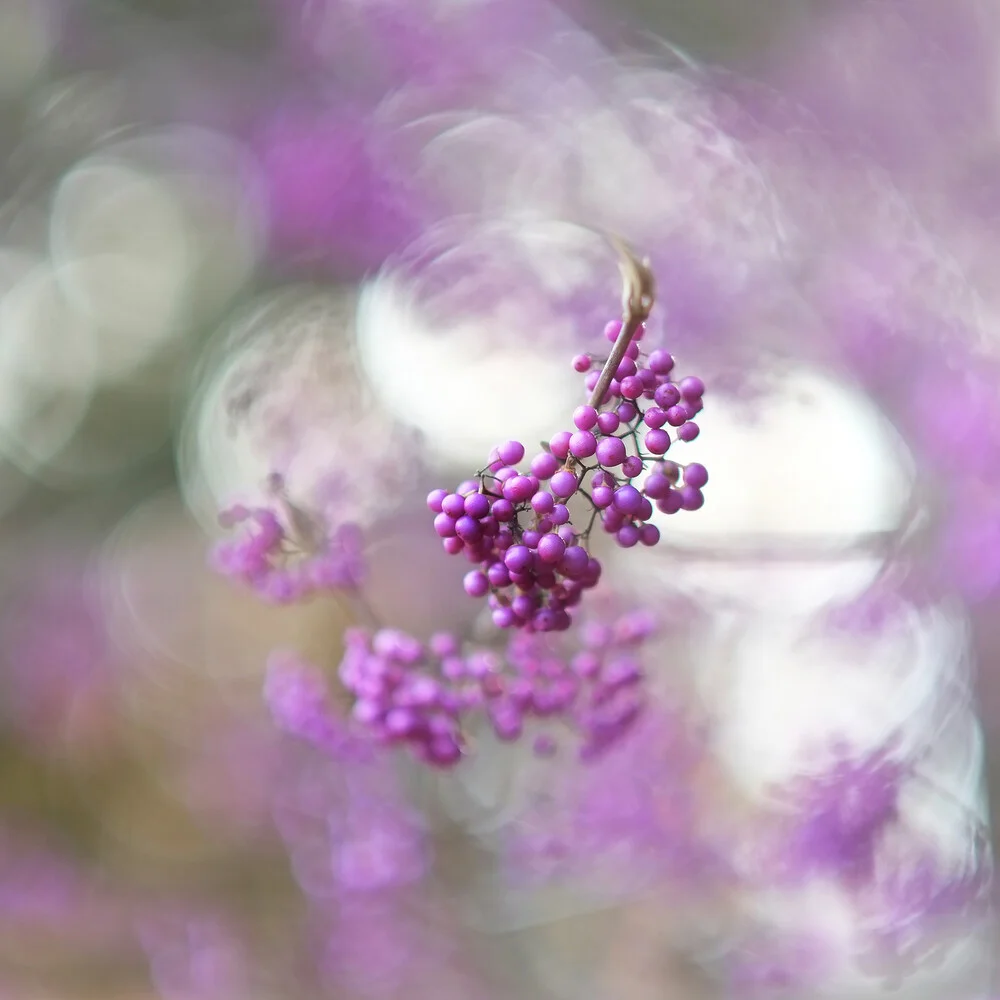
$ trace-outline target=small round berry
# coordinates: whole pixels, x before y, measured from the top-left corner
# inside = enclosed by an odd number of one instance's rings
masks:
[[[559,460],[553,455],[546,452],[542,452],[535,456],[531,462],[531,473],[541,480],[549,479],[558,470],[559,464]]]
[[[498,456],[506,465],[511,466],[515,465],[523,459],[525,452],[523,445],[519,442],[511,440],[506,442],[498,447]]]
[[[536,530],[529,529],[522,532],[522,540],[523,544],[532,549],[536,548],[539,540],[541,537],[541,533]]]
[[[462,496],[464,498],[473,493],[479,492],[480,484],[478,480],[474,479],[470,479],[462,482],[455,492]]]
[[[612,411],[606,411],[598,414],[597,425],[600,431],[604,434],[610,435],[617,431],[621,422],[617,414]]]
[[[442,499],[442,511],[449,516],[453,518],[459,518],[465,511],[465,498],[453,492]]]
[[[681,499],[681,504],[684,510],[693,511],[701,508],[704,503],[704,496],[700,490],[692,486],[686,485],[681,487],[679,491]]]
[[[533,594],[518,594],[511,602],[511,608],[518,617],[525,620],[531,617],[536,609],[538,604],[538,598]]]
[[[637,367],[634,360],[626,356],[619,364],[614,377],[621,382],[628,377],[635,376],[637,372]]]
[[[651,429],[646,434],[644,438],[645,445],[649,452],[655,455],[660,455],[664,453],[669,449],[671,442],[670,434],[666,431],[661,429]]]
[[[642,504],[642,496],[638,489],[628,483],[615,491],[614,502],[614,506],[621,514],[628,515],[633,515],[639,510]]]
[[[607,323],[604,329],[604,336],[609,342],[614,343],[621,331],[622,327],[622,320],[614,320]]]
[[[549,440],[549,448],[552,455],[561,460],[565,460],[569,454],[569,448],[572,435],[570,431],[559,431]]]
[[[508,500],[504,498],[499,498],[494,500],[491,508],[491,515],[498,521],[502,522],[511,520],[515,515],[514,505]]]
[[[680,393],[676,386],[671,383],[664,383],[657,388],[654,394],[654,400],[657,406],[664,409],[669,409],[674,406],[680,401],[681,397]]]
[[[442,513],[442,502],[447,495],[447,491],[443,489],[435,489],[428,494],[427,499],[427,505],[430,510],[435,513]]]
[[[651,547],[656,545],[660,539],[660,531],[656,525],[647,523],[640,528],[639,541],[645,546]]]
[[[642,459],[637,456],[633,455],[627,457],[622,464],[622,472],[626,478],[633,478],[641,474],[644,468]]]
[[[643,496],[642,504],[636,514],[636,520],[645,521],[652,517],[653,509],[652,505],[649,499]]]
[[[678,387],[683,398],[692,401],[700,399],[705,391],[705,386],[702,380],[695,376],[688,376],[681,380]]]
[[[619,405],[615,411],[617,415],[622,423],[630,423],[636,416],[638,411],[633,403],[626,401]]]
[[[685,484],[693,487],[697,489],[701,489],[708,483],[708,473],[704,466],[699,463],[691,463],[685,468],[683,476]]]
[[[465,545],[463,541],[456,536],[451,536],[443,538],[443,547],[447,554],[452,555],[457,555],[464,549]]]
[[[563,499],[570,497],[576,492],[579,484],[576,475],[566,470],[562,470],[554,475],[550,482],[551,491],[556,496]],[[555,508],[549,513],[555,523],[559,523],[556,519]]]
[[[463,580],[464,589],[468,595],[477,598],[485,596],[489,589],[489,583],[486,575],[481,570],[473,570],[466,574]]]
[[[510,607],[502,607],[495,609],[492,613],[492,619],[495,625],[499,628],[508,628],[513,627],[516,623],[516,616]]]
[[[490,510],[489,498],[479,492],[468,495],[465,499],[464,506],[465,515],[478,519],[487,515]]]
[[[698,437],[700,430],[698,424],[689,421],[680,426],[677,431],[677,435],[678,439],[685,442],[689,442],[694,440]]]
[[[613,467],[621,464],[625,459],[627,455],[625,443],[618,437],[604,437],[598,443],[596,449],[597,460],[602,466]]]
[[[687,421],[688,416],[684,408],[678,405],[671,407],[666,411],[667,415],[667,422],[673,427],[678,427]]]
[[[570,516],[568,508],[565,504],[557,503],[550,513],[549,518],[554,525],[562,525],[569,522]]]
[[[482,536],[482,530],[478,521],[474,518],[467,515],[464,515],[455,521],[455,533],[466,542],[477,542]]]
[[[550,563],[556,563],[560,561],[566,549],[566,545],[562,538],[557,534],[553,533],[549,533],[542,536],[538,542],[537,549],[539,557],[543,562]]]
[[[443,538],[450,538],[456,534],[456,520],[447,514],[443,512],[436,515],[433,522],[436,533]]]
[[[668,375],[673,368],[675,363],[674,358],[665,350],[661,349],[657,349],[651,352],[647,360],[647,365],[652,371],[658,375]]]
[[[487,571],[487,577],[489,582],[493,587],[502,588],[508,586],[510,582],[509,572],[503,563],[497,562],[490,566]]]
[[[522,573],[532,565],[533,557],[531,550],[527,546],[518,544],[510,547],[505,554],[504,559],[504,563],[510,573]]]
[[[632,524],[625,524],[616,532],[616,540],[619,545],[624,548],[630,548],[636,545],[640,538],[640,529]]]
[[[594,506],[600,510],[608,507],[614,502],[614,490],[606,486],[599,486],[592,489],[591,495]]]
[[[531,499],[531,505],[533,510],[539,514],[546,514],[552,511],[555,502],[552,494],[546,491],[538,491]]]
[[[592,358],[587,354],[579,354],[573,358],[572,364],[575,371],[579,373],[585,373],[591,368],[592,362]]]
[[[574,424],[580,431],[589,431],[596,425],[598,416],[597,411],[593,406],[587,405],[581,405],[574,410],[573,419]]]
[[[595,454],[597,445],[596,439],[592,432],[582,430],[575,433],[571,436],[569,447],[570,451],[575,458],[582,459],[589,458]]]
[[[589,561],[589,557],[584,548],[578,545],[571,545],[566,548],[558,567],[560,572],[564,575],[572,578],[580,575],[585,572]]]
[[[641,379],[634,375],[627,377],[621,381],[621,395],[627,399],[636,399],[643,395],[644,387]]]
[[[658,472],[653,472],[646,480],[643,487],[643,491],[646,496],[654,500],[660,499],[668,493],[671,485],[668,479]]]
[[[584,385],[587,391],[593,391],[597,384],[600,378],[600,372],[596,370],[587,373],[584,381]]]
[[[626,356],[631,359],[634,360],[638,359],[640,352],[639,346],[635,339],[633,339],[626,348]]]
[[[655,429],[660,429],[667,420],[667,416],[666,411],[656,406],[652,406],[646,410],[643,416],[643,421],[648,428]]]
[[[664,513],[669,515],[677,513],[682,507],[682,500],[680,492],[672,488],[667,495],[657,501],[657,509]]]
[[[517,475],[503,484],[503,494],[505,498],[513,503],[520,503],[526,501],[531,498],[536,489],[536,485],[530,477]]]
[[[503,466],[495,471],[495,477],[499,483],[503,483],[519,474],[516,469],[512,467]]]

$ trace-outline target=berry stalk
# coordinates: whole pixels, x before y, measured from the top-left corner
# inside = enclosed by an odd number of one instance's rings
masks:
[[[648,259],[640,261],[625,243],[616,237],[610,237],[621,257],[619,267],[623,278],[622,313],[622,328],[602,369],[588,403],[592,407],[599,410],[610,386],[630,344],[651,312],[655,299],[655,280]]]

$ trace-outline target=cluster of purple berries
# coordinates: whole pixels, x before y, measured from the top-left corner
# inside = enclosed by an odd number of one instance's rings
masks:
[[[221,513],[220,522],[226,528],[241,526],[245,529],[239,537],[222,542],[214,549],[212,558],[215,570],[249,586],[260,596],[271,603],[288,604],[307,598],[320,591],[356,587],[361,581],[364,569],[362,532],[355,524],[347,523],[328,533],[321,530],[315,520],[293,505],[284,494],[279,478],[273,479],[275,498],[275,508],[237,505]]]
[[[580,758],[593,759],[621,739],[638,719],[643,706],[642,670],[637,650],[654,629],[651,616],[633,611],[609,625],[592,625],[584,630],[582,648],[568,657],[539,634],[515,634],[503,656],[483,648],[464,653],[458,640],[450,634],[436,634],[426,645],[404,633],[386,628],[373,634],[360,630],[351,630],[340,669],[340,681],[356,697],[352,717],[380,742],[408,745],[419,759],[439,767],[453,766],[462,757],[475,716],[484,716],[497,738],[509,742],[520,738],[530,720],[560,720],[581,737]],[[558,747],[551,734],[537,734],[532,747],[538,756],[550,756]]]
[[[574,431],[559,431],[531,461],[526,472],[518,469],[526,454],[522,443],[510,440],[492,451],[487,468],[452,492],[437,488],[426,498],[436,529],[448,554],[463,554],[479,567],[465,575],[464,588],[471,597],[488,597],[494,623],[501,628],[521,628],[534,632],[564,631],[572,623],[568,612],[601,577],[601,563],[589,553],[590,534],[597,521],[623,547],[657,544],[661,534],[651,520],[654,505],[666,515],[702,507],[708,472],[698,462],[683,466],[663,457],[673,441],[665,425],[675,428],[677,440],[692,441],[700,431],[692,419],[703,407],[704,384],[697,376],[671,382],[674,358],[662,349],[643,357],[638,344],[645,329],[640,324],[601,399],[579,406],[573,414]],[[580,355],[573,360],[575,370],[587,373],[587,386],[593,393],[602,377],[591,355]],[[568,502],[576,496],[590,507],[582,531],[572,525]],[[609,322],[604,334],[613,343],[620,336],[622,323]],[[633,482],[649,471],[640,487]]]

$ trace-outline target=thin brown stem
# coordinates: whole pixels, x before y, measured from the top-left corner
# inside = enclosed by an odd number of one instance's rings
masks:
[[[622,304],[622,328],[602,369],[588,403],[596,409],[600,409],[605,395],[630,344],[638,332],[642,324],[649,316],[655,300],[655,281],[648,258],[640,260],[630,248],[620,238],[608,236],[620,255],[619,266],[623,281]],[[577,463],[571,458],[566,467],[571,468]]]

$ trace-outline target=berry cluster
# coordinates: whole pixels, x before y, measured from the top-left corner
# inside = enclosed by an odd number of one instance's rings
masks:
[[[694,376],[671,382],[674,360],[664,349],[643,356],[638,343],[645,330],[641,323],[624,333],[626,343],[617,364],[615,354],[599,363],[589,354],[573,359],[574,369],[586,374],[591,400],[573,413],[574,430],[557,432],[523,472],[518,469],[526,454],[522,443],[510,440],[492,451],[488,466],[453,492],[437,489],[428,494],[427,505],[435,515],[434,526],[448,554],[462,553],[479,566],[464,577],[465,591],[473,597],[488,597],[494,623],[501,628],[521,628],[531,632],[563,631],[571,625],[569,611],[601,577],[601,563],[589,553],[590,534],[597,522],[623,547],[657,544],[661,533],[650,521],[654,506],[666,515],[702,507],[708,472],[697,462],[684,467],[663,457],[673,442],[667,427],[675,428],[676,440],[693,441],[700,431],[692,419],[703,407],[704,382]],[[572,524],[568,502],[577,496],[590,508],[582,530]],[[619,321],[609,323],[604,333],[620,353],[624,325]],[[639,487],[634,482],[649,472]]]
[[[226,529],[242,525],[245,529],[242,536],[219,544],[213,552],[213,565],[218,572],[245,583],[267,601],[278,604],[288,604],[307,598],[319,591],[354,587],[359,584],[363,575],[363,541],[360,528],[348,522],[331,532],[323,531],[316,518],[311,517],[289,500],[280,477],[271,476],[270,487],[274,500],[274,507],[247,507],[239,504],[221,513],[220,522]]]
[[[503,656],[481,648],[465,652],[454,635],[437,634],[425,645],[405,633],[384,628],[373,635],[359,629],[349,632],[339,679],[356,698],[352,717],[381,742],[408,745],[420,760],[444,768],[459,762],[476,717],[484,717],[500,741],[519,740],[529,720],[559,719],[581,737],[580,758],[593,759],[629,732],[643,708],[642,671],[637,650],[654,629],[651,617],[635,611],[608,625],[593,625],[583,630],[583,648],[568,656],[540,635],[515,634]],[[535,754],[546,757],[557,751],[556,741],[544,732],[534,739]]]

